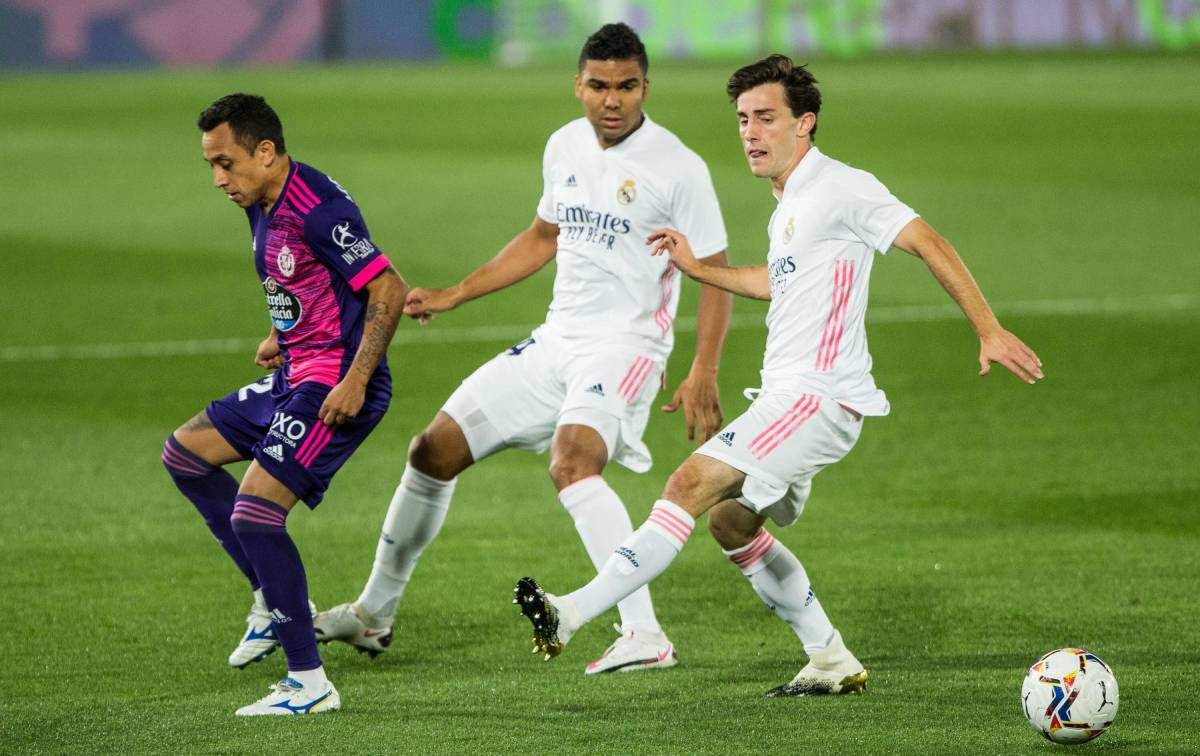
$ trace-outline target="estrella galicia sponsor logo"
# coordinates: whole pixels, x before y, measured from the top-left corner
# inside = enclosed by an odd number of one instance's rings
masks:
[[[346,264],[351,264],[357,260],[365,258],[375,251],[375,247],[370,240],[364,238],[360,239],[351,231],[349,222],[334,225],[331,236],[335,244],[343,250],[341,257]]]
[[[282,332],[289,331],[299,323],[302,316],[302,306],[300,300],[288,290],[271,277],[267,277],[263,282],[270,317],[275,326]]]
[[[613,553],[629,561],[635,568],[640,566],[640,565],[636,557],[636,553],[627,547],[622,546]]]
[[[269,430],[267,434],[281,439],[289,445],[294,447],[297,442],[304,437],[308,430],[307,423],[289,414],[276,411],[274,415]]]
[[[611,251],[618,235],[628,234],[632,228],[632,223],[628,218],[590,210],[584,205],[569,205],[559,202],[556,206],[556,219],[560,228],[559,237],[561,241],[583,241],[600,245]]]
[[[781,294],[786,290],[790,274],[795,272],[797,266],[793,257],[789,256],[779,257],[770,263],[768,269],[771,293],[773,298]]]
[[[727,431],[718,435],[718,439],[727,446],[732,446],[735,436],[735,431]]]

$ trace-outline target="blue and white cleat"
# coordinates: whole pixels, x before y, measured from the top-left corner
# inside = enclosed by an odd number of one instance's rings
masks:
[[[234,713],[239,716],[279,716],[321,713],[340,709],[340,696],[330,681],[326,681],[321,689],[311,691],[293,678],[289,677],[271,686],[271,693],[254,703],[239,709]]]
[[[242,670],[249,664],[263,660],[280,646],[276,633],[273,619],[264,605],[256,602],[252,607],[247,617],[247,631],[228,658],[229,665]],[[311,616],[317,615],[315,605],[310,600],[309,605]]]

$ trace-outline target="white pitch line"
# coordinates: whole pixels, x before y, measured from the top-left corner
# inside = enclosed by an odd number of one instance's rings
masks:
[[[252,337],[97,344],[17,346],[0,347],[0,363],[40,362],[220,355],[254,351],[262,339]],[[1200,294],[1174,294],[1131,298],[1036,300],[996,305],[997,313],[1006,317],[1058,315],[1062,316],[1115,315],[1151,312],[1174,312],[1200,309]],[[511,325],[456,327],[437,324],[424,328],[404,328],[395,334],[393,345],[409,345],[463,343],[515,342],[527,336],[532,326]],[[945,321],[963,317],[956,304],[947,303],[938,305],[874,306],[868,310],[868,322],[882,324]],[[747,330],[763,328],[763,315],[746,315],[733,316],[730,329]],[[695,332],[696,324],[694,317],[680,317],[675,328],[681,332]]]

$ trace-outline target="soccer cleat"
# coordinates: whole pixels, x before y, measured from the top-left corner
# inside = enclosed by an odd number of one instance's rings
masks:
[[[229,665],[242,670],[250,664],[262,660],[275,651],[279,646],[273,620],[265,605],[256,602],[252,607],[247,617],[247,631],[228,658]],[[316,606],[310,600],[309,605],[311,614],[316,615]]]
[[[314,619],[314,628],[318,642],[341,641],[350,644],[360,653],[366,653],[373,658],[384,652],[392,641],[393,635],[391,623],[384,625],[372,625],[370,616],[354,603],[338,605],[326,611],[318,613]]]
[[[671,667],[677,665],[677,656],[673,645],[663,632],[630,631],[624,632],[619,624],[613,626],[620,636],[601,656],[586,667],[585,674],[589,675],[620,671],[622,672]]]
[[[561,625],[559,610],[553,602],[554,596],[545,592],[532,576],[520,579],[513,590],[514,596],[513,603],[519,606],[523,614],[533,625],[533,648],[530,653],[543,653],[545,662],[561,654],[570,638],[571,632],[566,627]]]
[[[295,679],[289,677],[271,686],[271,693],[252,704],[243,707],[234,712],[239,716],[280,716],[304,714],[312,714],[340,709],[340,696],[330,681],[326,681],[322,688],[311,692]]]
[[[835,630],[833,638],[827,648],[812,655],[807,665],[789,682],[767,692],[767,697],[821,695],[832,695],[865,692],[869,673],[845,646],[839,632]]]

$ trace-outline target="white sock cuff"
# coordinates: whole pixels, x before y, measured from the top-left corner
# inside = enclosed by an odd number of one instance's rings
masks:
[[[666,500],[657,500],[645,524],[663,535],[679,552],[686,543],[695,525],[694,518],[678,505]]]
[[[779,542],[764,528],[760,528],[759,532],[749,544],[734,550],[721,550],[742,572],[748,576],[764,568],[771,554]]]
[[[563,488],[559,493],[559,500],[568,511],[587,501],[593,494],[609,486],[600,474],[583,478]]]
[[[446,481],[441,480],[424,473],[410,465],[406,465],[401,477],[399,487],[418,495],[429,497],[442,495],[447,497],[452,493],[456,483],[456,478]]]

